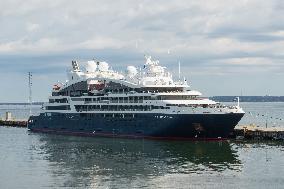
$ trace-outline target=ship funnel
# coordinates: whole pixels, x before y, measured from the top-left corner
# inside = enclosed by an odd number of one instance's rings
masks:
[[[72,61],[72,66],[74,71],[79,71],[80,69],[78,64],[77,61]]]

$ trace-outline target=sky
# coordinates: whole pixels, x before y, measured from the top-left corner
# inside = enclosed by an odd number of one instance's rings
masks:
[[[51,92],[52,85],[58,81],[64,82],[67,78],[66,71],[71,65],[71,60],[77,60],[83,62],[94,58],[98,60],[108,62],[113,69],[123,71],[127,65],[141,66],[145,63],[144,54],[150,55],[155,59],[160,60],[160,64],[167,67],[173,74],[178,74],[178,61],[181,65],[181,75],[187,78],[192,89],[201,91],[204,96],[227,95],[284,95],[284,0],[176,0],[175,1],[153,0],[82,0],[78,1],[62,0],[11,0],[7,1],[0,1],[0,84],[0,102],[28,102],[28,72],[33,72],[33,101],[46,101]]]

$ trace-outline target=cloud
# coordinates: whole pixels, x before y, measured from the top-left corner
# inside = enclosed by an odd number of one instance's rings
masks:
[[[62,72],[72,59],[84,60],[95,57],[99,59],[106,60],[115,67],[121,68],[123,66],[133,64],[137,66],[143,63],[143,54],[151,54],[163,64],[174,70],[179,60],[187,71],[187,76],[195,75],[199,80],[213,76],[236,77],[241,75],[245,77],[250,73],[254,75],[261,74],[276,74],[279,78],[284,79],[280,70],[284,70],[284,19],[283,15],[284,1],[280,0],[273,0],[269,1],[263,0],[206,0],[192,1],[182,0],[168,1],[158,0],[154,1],[148,0],[141,0],[137,1],[125,0],[114,1],[110,0],[89,0],[75,1],[59,0],[55,1],[49,0],[29,0],[25,1],[16,0],[0,1],[0,23],[1,27],[0,40],[0,64],[2,68],[1,72],[18,73],[32,70],[42,74],[57,73]]]
[[[79,44],[77,48],[95,49],[115,48],[119,49],[120,48],[124,47],[126,42],[111,38],[107,37],[94,37],[96,38],[89,39]]]
[[[33,32],[39,29],[39,24],[31,23],[27,23],[26,26],[26,30],[29,32]]]
[[[0,44],[0,50],[1,52],[10,53],[17,53],[22,54],[27,52],[31,52],[36,53],[42,51],[40,52],[45,52],[47,53],[52,50],[58,50],[58,41],[55,37],[54,39],[50,38],[42,38],[40,39],[35,41],[31,41],[27,39],[21,39],[14,41],[4,43]]]
[[[139,1],[138,3],[126,0],[114,2],[112,1],[94,1],[86,0],[79,3],[77,2],[71,3],[65,0],[54,1],[44,1],[40,3],[36,1],[29,0],[17,10],[13,8],[18,4],[23,4],[19,1],[15,0],[11,2],[1,2],[2,6],[2,17],[15,23],[14,29],[22,32],[14,32],[10,40],[4,42],[0,40],[2,46],[9,46],[9,50],[13,50],[10,43],[19,43],[24,40],[29,52],[51,49],[50,42],[42,43],[46,39],[58,42],[53,44],[53,48],[58,49],[66,50],[109,48],[133,48],[136,39],[142,41],[140,45],[143,50],[148,49],[152,51],[163,52],[167,49],[176,47],[179,52],[178,46],[184,51],[191,51],[193,46],[197,47],[193,49],[201,49],[209,43],[216,43],[217,49],[225,49],[222,45],[228,45],[228,42],[236,46],[236,51],[239,50],[240,43],[244,45],[242,50],[247,50],[245,46],[249,46],[246,43],[263,41],[266,42],[283,40],[283,36],[277,36],[272,33],[283,32],[283,21],[280,10],[275,8],[283,4],[282,1],[258,1],[254,0],[250,1],[224,1],[220,0],[206,1],[183,1],[181,0],[173,2],[154,1]],[[14,53],[23,50],[15,48]],[[235,40],[235,43],[229,42]],[[22,31],[22,27],[26,28]],[[259,47],[254,44],[254,47]]]

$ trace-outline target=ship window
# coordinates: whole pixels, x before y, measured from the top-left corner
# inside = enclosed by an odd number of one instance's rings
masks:
[[[123,97],[119,97],[119,102],[122,103],[123,103]]]
[[[54,102],[59,103],[67,103],[68,102],[67,98],[63,98],[61,99],[49,99],[49,103],[56,103]]]
[[[88,108],[89,111],[92,111],[93,110],[93,106],[91,105],[89,105]]]
[[[80,96],[82,92],[78,90],[79,91],[72,91],[70,92],[70,96]]]
[[[59,96],[58,92],[52,92],[52,96]]]
[[[159,96],[158,99],[161,100],[189,100],[196,99],[197,96],[187,95],[183,95],[173,96],[161,95],[163,96]]]
[[[84,99],[82,98],[71,98],[72,101],[84,101]]]
[[[136,95],[134,98],[134,103],[138,103],[138,97]]]
[[[128,103],[128,97],[124,97],[124,103]]]
[[[132,97],[133,96],[129,97],[129,102],[132,103],[133,103],[134,98]]]
[[[145,100],[150,100],[152,98],[149,96],[145,96]]]
[[[154,96],[149,97],[152,99],[150,100],[156,100],[158,98]]]
[[[46,106],[46,110],[70,110],[70,106],[69,105],[65,106],[66,105],[62,106]]]

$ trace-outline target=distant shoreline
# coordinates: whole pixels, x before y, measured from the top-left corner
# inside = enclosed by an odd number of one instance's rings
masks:
[[[12,102],[6,102],[8,103],[3,102],[5,103],[0,103],[0,105],[30,105],[30,103],[22,103],[14,102],[16,103]],[[32,105],[43,105],[44,102],[33,102]]]
[[[220,102],[234,102],[236,98],[237,97],[239,97],[241,102],[284,102],[284,96],[212,96],[213,97],[208,97],[212,100]],[[8,102],[2,102],[0,105],[30,105],[30,103]],[[32,105],[43,105],[44,102],[33,102]]]
[[[209,98],[215,101],[224,102],[231,102],[235,101],[236,97],[239,97],[241,102],[284,102],[284,96],[214,96]]]

